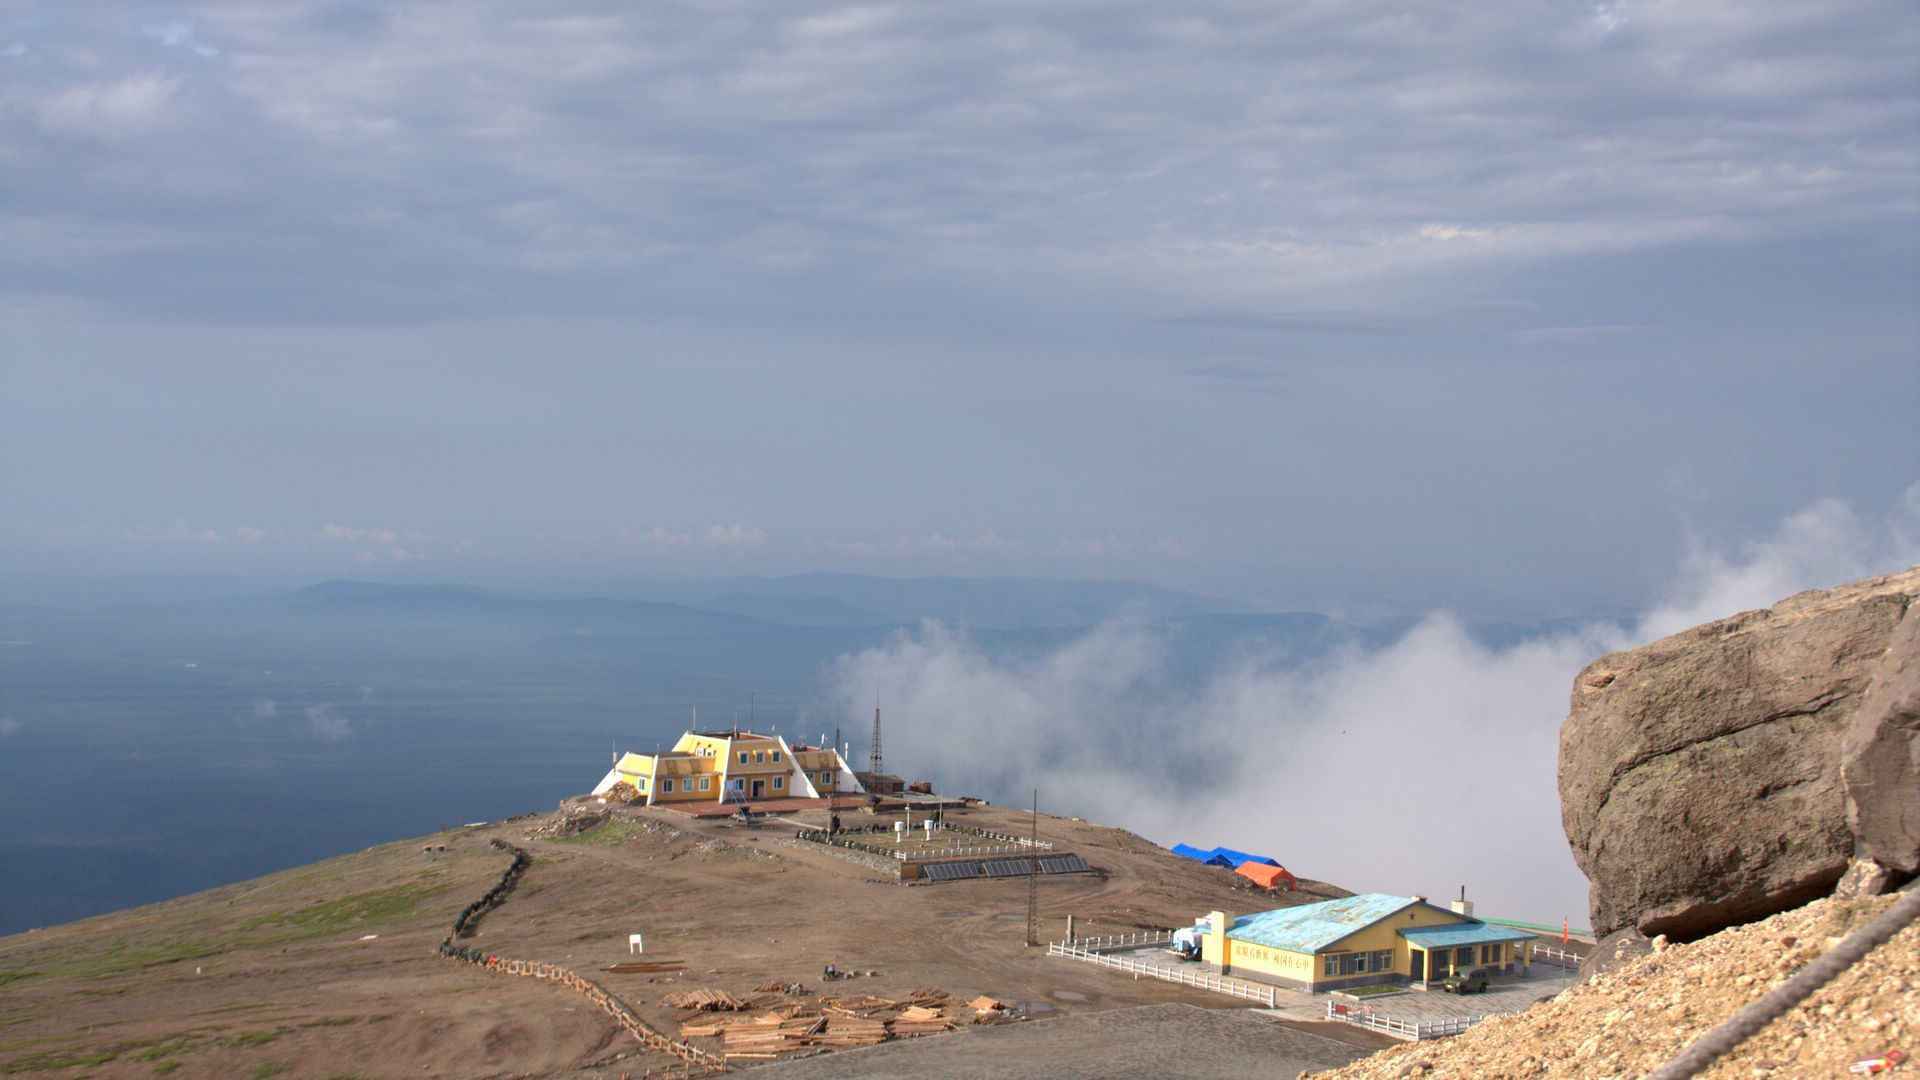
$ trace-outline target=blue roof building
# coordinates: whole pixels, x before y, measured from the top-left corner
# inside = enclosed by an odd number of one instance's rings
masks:
[[[1203,920],[1202,960],[1238,975],[1317,992],[1352,985],[1423,983],[1480,966],[1508,972],[1530,965],[1531,932],[1474,920],[1464,899],[1452,910],[1430,904],[1423,898],[1371,893],[1234,917],[1216,911]]]

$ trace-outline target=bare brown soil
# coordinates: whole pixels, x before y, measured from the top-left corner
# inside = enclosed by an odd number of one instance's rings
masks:
[[[1036,1017],[1096,1013],[1126,1006],[1182,1002],[1215,1009],[1234,1002],[1163,982],[1129,980],[1025,946],[1028,881],[1023,878],[907,886],[816,846],[792,842],[794,823],[772,819],[753,826],[622,808],[602,828],[564,839],[528,838],[548,817],[540,815],[388,845],[164,903],[0,939],[0,1073],[72,1077],[620,1077],[678,1073],[679,1060],[643,1048],[579,995],[553,984],[502,975],[444,959],[435,950],[460,910],[497,882],[510,857],[487,845],[494,837],[526,847],[536,860],[505,904],[485,915],[467,946],[568,967],[602,984],[663,1033],[676,1033],[680,1013],[662,1001],[668,993],[706,986],[748,996],[763,983],[800,983],[817,993],[904,998],[917,988],[937,987],[958,1000],[990,995]],[[1040,937],[1061,939],[1069,912],[1081,937],[1179,925],[1213,908],[1244,910],[1345,894],[1321,883],[1302,881],[1303,892],[1271,900],[1228,872],[1183,860],[1123,830],[1041,816],[1040,837],[1086,858],[1099,873],[1039,878]],[[598,969],[628,959],[628,934],[644,933],[648,958],[685,960],[683,974],[610,974]],[[967,825],[1025,833],[1025,813],[986,806],[952,816]],[[828,963],[859,978],[822,984]],[[1377,1045],[1357,1031],[1351,1045]]]

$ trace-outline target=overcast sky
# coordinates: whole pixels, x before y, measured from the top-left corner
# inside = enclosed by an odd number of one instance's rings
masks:
[[[1134,577],[1273,606],[1550,613],[1647,606],[1693,545],[1730,546],[1825,498],[1872,516],[1912,514],[1920,466],[1916,229],[1920,191],[1920,18],[1910,0],[1875,3],[1089,3],[818,6],[795,3],[0,3],[0,559],[13,568],[248,570],[469,581],[540,570],[628,576],[801,571]]]

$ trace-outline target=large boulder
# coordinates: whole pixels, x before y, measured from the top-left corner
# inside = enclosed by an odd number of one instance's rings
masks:
[[[1856,839],[1858,854],[1907,877],[1920,871],[1920,604],[1913,604],[1893,633],[1888,647],[1842,741],[1842,770],[1847,792],[1849,825]]]
[[[1563,821],[1576,861],[1589,878],[1592,927],[1599,936],[1626,928],[1683,941],[1803,904],[1832,890],[1856,852],[1841,761],[1851,726],[1901,624],[1920,593],[1920,567],[1901,573],[1791,597],[1769,609],[1746,612],[1593,661],[1575,679],[1570,712],[1561,729],[1559,775]],[[1901,789],[1898,768],[1879,769],[1882,735],[1857,735],[1863,786],[1911,794],[1912,766]],[[1887,693],[1898,704],[1907,684],[1894,680]],[[1866,810],[1863,819],[1878,822],[1887,816],[1876,808]]]

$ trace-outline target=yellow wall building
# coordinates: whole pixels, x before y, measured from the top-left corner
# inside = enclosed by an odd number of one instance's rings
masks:
[[[1232,974],[1270,981],[1314,992],[1355,985],[1425,982],[1482,966],[1506,971],[1529,966],[1531,933],[1474,919],[1469,910],[1452,911],[1429,904],[1422,898],[1375,893],[1231,918],[1216,910],[1197,924],[1202,932],[1202,960]]]
[[[690,731],[683,734],[670,750],[653,754],[623,753],[592,791],[598,795],[620,782],[632,784],[649,805],[672,802],[781,799],[823,797],[831,792],[859,795],[866,793],[840,753],[833,748],[790,744],[782,736],[741,731],[704,732]]]

